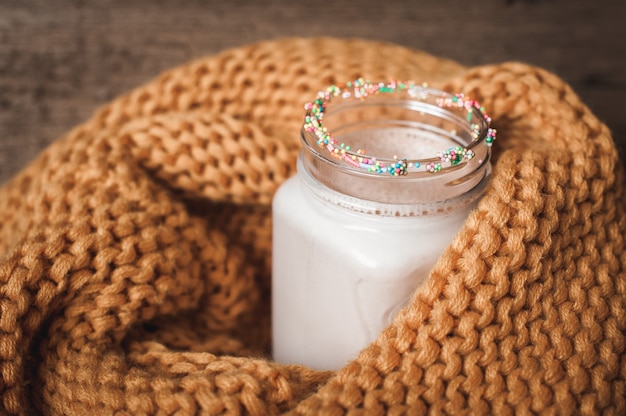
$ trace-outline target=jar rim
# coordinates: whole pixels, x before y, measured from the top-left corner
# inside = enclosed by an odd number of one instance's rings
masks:
[[[411,81],[383,83],[371,83],[360,78],[343,86],[332,86],[318,93],[316,100],[305,104],[306,112],[301,132],[301,138],[304,146],[318,156],[346,169],[373,175],[387,174],[394,176],[418,175],[449,172],[455,170],[471,161],[476,155],[476,148],[484,144],[488,149],[496,138],[496,130],[491,128],[491,119],[477,101],[468,99],[462,94],[451,94],[444,91],[417,84]],[[335,113],[359,106],[400,106],[419,112],[425,112],[443,119],[453,120],[459,125],[465,122],[471,133],[471,140],[461,146],[452,147],[425,158],[394,157],[390,158],[367,154],[364,149],[353,150],[351,146],[336,139],[325,125],[324,118],[328,106],[338,99],[342,101],[332,104]],[[450,110],[462,110],[465,114],[465,120]]]
[[[301,132],[301,139],[303,143],[302,166],[319,183],[342,194],[366,200],[394,204],[421,204],[452,199],[476,187],[490,173],[491,144],[495,138],[495,130],[490,127],[490,119],[476,101],[410,82],[372,83],[358,80],[343,87],[333,86],[319,93],[315,101],[304,106],[307,110]],[[398,154],[410,148],[433,153],[444,145],[453,145],[437,155],[409,157],[391,157],[389,152],[398,150]],[[364,147],[373,147],[378,156],[371,156],[361,149],[354,150],[339,139],[348,139]]]

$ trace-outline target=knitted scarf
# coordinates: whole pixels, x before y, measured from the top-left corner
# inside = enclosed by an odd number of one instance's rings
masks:
[[[269,41],[230,50],[174,69],[111,102],[55,143],[0,189],[0,408],[3,414],[53,414],[180,415],[203,414],[381,415],[416,414],[626,414],[626,202],[623,170],[610,133],[562,80],[547,71],[516,62],[470,68],[417,51],[374,41],[322,38]],[[271,197],[279,185],[294,172],[304,105],[326,86],[361,77],[372,80],[410,79],[452,92],[462,92],[485,105],[498,131],[492,180],[485,195],[410,302],[373,343],[337,372],[318,372],[299,366],[284,366],[270,360],[270,321]]]

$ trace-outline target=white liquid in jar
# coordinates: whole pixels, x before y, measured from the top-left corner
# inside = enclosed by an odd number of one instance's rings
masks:
[[[293,364],[302,364],[317,370],[338,369],[357,356],[358,352],[372,342],[391,321],[396,312],[405,305],[416,288],[423,283],[440,255],[451,242],[475,203],[446,208],[451,212],[437,213],[438,208],[446,204],[433,204],[426,216],[383,216],[356,212],[321,199],[308,188],[313,182],[310,177],[303,179],[307,172],[301,172],[281,186],[273,201],[273,354],[276,361]]]

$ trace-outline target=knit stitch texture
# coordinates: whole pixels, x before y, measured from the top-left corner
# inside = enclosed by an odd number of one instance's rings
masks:
[[[176,68],[117,99],[46,149],[39,158],[0,189],[0,407],[2,414],[106,415],[279,414],[306,415],[509,414],[626,414],[626,202],[623,169],[610,134],[564,81],[544,70],[516,62],[470,68],[403,47],[371,41],[322,38],[269,41],[234,49]],[[453,92],[464,92],[486,106],[498,131],[492,180],[484,197],[439,261],[424,285],[378,339],[338,372],[318,372],[299,366],[283,366],[270,360],[270,201],[277,187],[294,172],[304,104],[326,85],[360,77],[372,80],[410,79]]]

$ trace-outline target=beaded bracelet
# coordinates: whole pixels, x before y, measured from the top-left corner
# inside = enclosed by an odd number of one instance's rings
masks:
[[[314,101],[305,104],[306,113],[303,127],[304,131],[313,133],[317,138],[317,144],[328,151],[330,156],[344,161],[352,167],[379,174],[388,173],[393,176],[405,176],[411,171],[423,170],[434,173],[447,170],[451,167],[460,165],[472,159],[476,155],[472,149],[477,143],[484,141],[487,146],[491,146],[496,137],[496,130],[490,127],[491,119],[476,101],[465,98],[463,94],[452,95],[444,92],[417,85],[411,81],[383,83],[372,83],[361,78],[342,86],[334,85],[319,93]],[[351,146],[337,141],[323,124],[323,120],[326,109],[331,100],[339,98],[344,99],[365,99],[374,95],[399,93],[404,91],[412,98],[424,101],[432,95],[437,95],[436,105],[443,108],[455,108],[464,109],[466,113],[466,120],[469,124],[474,117],[484,120],[487,128],[476,123],[470,125],[473,139],[471,143],[465,147],[457,146],[438,153],[432,158],[410,160],[406,158],[400,158],[396,156],[392,159],[385,159],[367,155],[364,149],[352,150]]]

